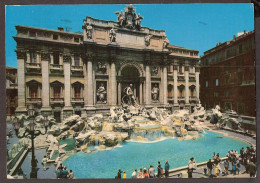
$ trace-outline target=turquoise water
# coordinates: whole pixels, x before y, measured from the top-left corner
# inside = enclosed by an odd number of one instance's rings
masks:
[[[63,163],[68,169],[72,169],[76,178],[113,178],[116,176],[118,169],[125,170],[129,179],[134,169],[147,168],[151,165],[157,166],[157,162],[161,160],[161,164],[164,164],[165,160],[168,160],[170,165],[170,169],[179,167],[186,166],[190,158],[194,157],[197,162],[202,162],[207,160],[212,157],[213,152],[219,153],[221,157],[225,157],[229,150],[236,150],[239,152],[240,148],[248,146],[248,144],[242,141],[227,137],[217,138],[221,134],[206,131],[204,135],[196,140],[192,140],[180,141],[176,138],[166,139],[167,140],[151,143],[145,143],[129,142],[122,144],[122,147],[115,148],[111,150],[103,151],[99,151],[88,154],[81,152],[77,153],[66,159]]]

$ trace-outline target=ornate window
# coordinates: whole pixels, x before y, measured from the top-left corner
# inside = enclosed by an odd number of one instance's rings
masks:
[[[35,52],[30,52],[30,63],[36,63],[37,61],[37,56]]]
[[[74,55],[74,66],[80,66],[80,59],[79,55]]]
[[[55,65],[59,65],[60,64],[59,59],[59,53],[57,52],[56,51],[53,55],[53,61]]]

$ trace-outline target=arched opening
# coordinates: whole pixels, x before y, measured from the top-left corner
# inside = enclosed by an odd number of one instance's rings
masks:
[[[138,69],[133,65],[126,65],[121,71],[121,101],[126,94],[126,88],[130,86],[130,85],[137,103],[140,103],[140,81],[139,76],[140,78],[140,73]]]

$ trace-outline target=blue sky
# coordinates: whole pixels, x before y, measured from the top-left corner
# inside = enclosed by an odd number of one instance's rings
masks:
[[[252,4],[165,4],[152,4],[148,5],[136,4],[136,11],[141,14],[144,18],[141,23],[142,26],[166,31],[166,34],[171,44],[187,48],[199,50],[199,55],[203,55],[203,52],[215,46],[219,42],[224,42],[233,38],[234,35],[245,30],[250,31],[254,29],[254,10]],[[33,5],[11,6],[6,6],[6,65],[8,66],[17,67],[17,61],[15,52],[16,44],[12,36],[16,35],[15,25],[22,25],[31,26],[56,30],[58,26],[69,27],[71,32],[75,32],[82,31],[83,19],[88,16],[99,19],[110,20],[117,21],[117,16],[113,13],[116,11],[124,10],[126,5],[120,5]]]

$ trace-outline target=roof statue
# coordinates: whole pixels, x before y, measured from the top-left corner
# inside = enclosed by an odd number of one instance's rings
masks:
[[[125,12],[124,13],[121,9],[121,12],[118,11],[114,13],[117,14],[118,18],[117,22],[118,22],[119,27],[124,27],[130,29],[140,30],[141,28],[141,20],[144,18],[139,14],[137,15],[135,11],[135,7],[131,6],[133,5],[131,4],[125,8]]]

